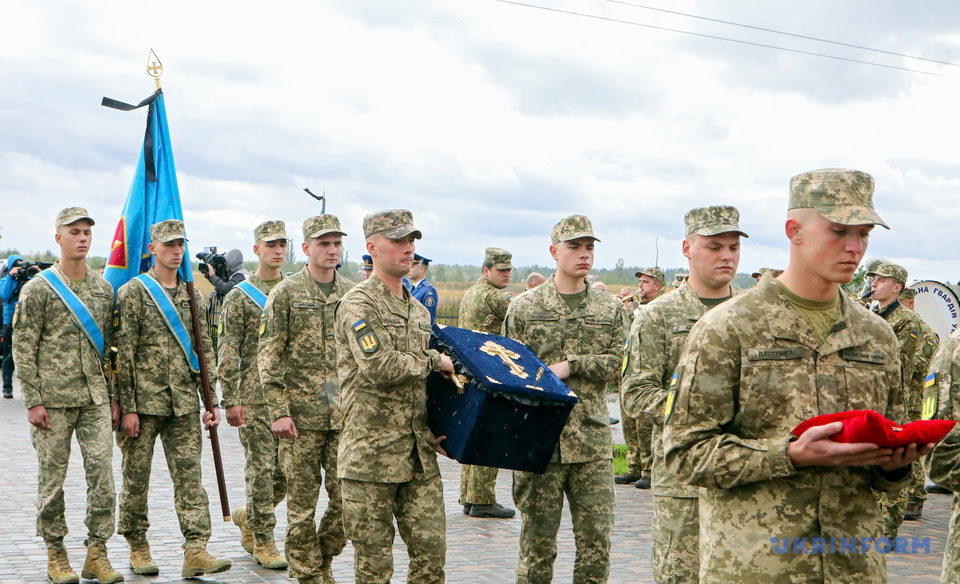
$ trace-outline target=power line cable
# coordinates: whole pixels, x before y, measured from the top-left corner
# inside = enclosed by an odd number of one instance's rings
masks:
[[[830,59],[891,69],[934,76],[941,76],[939,73],[862,60],[767,44],[676,29],[654,25],[579,12],[539,5],[530,4],[513,0],[492,0],[496,2],[546,11],[635,26],[657,30],[741,44]]]
[[[761,31],[825,43],[868,51],[944,65],[960,68],[960,64],[890,51],[881,49],[805,35],[752,25],[708,17],[666,9],[633,3],[622,0],[601,0],[610,3],[624,5],[647,10],[671,14],[701,20]]]

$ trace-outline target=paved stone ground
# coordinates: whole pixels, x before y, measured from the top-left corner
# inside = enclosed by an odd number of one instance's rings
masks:
[[[0,400],[0,441],[3,451],[0,481],[0,584],[44,583],[46,554],[42,542],[35,534],[36,459],[30,441],[26,415],[17,390],[15,400]],[[447,514],[447,581],[451,583],[512,582],[521,520],[486,520],[466,518],[458,507],[459,465],[445,459],[441,463]],[[150,504],[152,524],[149,534],[154,556],[161,568],[161,575],[149,578],[132,575],[126,562],[127,548],[121,537],[112,538],[108,547],[115,568],[126,574],[127,582],[158,583],[180,580],[182,541],[172,503],[172,488],[158,441],[151,484]],[[651,540],[650,527],[652,510],[650,493],[627,486],[617,487],[618,509],[613,544],[611,582],[652,583],[650,563]],[[950,497],[932,494],[921,521],[904,524],[902,536],[931,538],[931,554],[887,556],[891,582],[938,582],[950,510]],[[221,522],[210,449],[205,445],[204,453],[205,467],[204,480],[211,502],[214,533],[208,548],[214,555],[232,558],[234,569],[209,582],[246,583],[287,580],[286,571],[274,572],[260,568],[239,546],[239,531],[233,524]],[[74,441],[66,487],[67,521],[71,531],[66,540],[73,566],[78,572],[83,560],[85,486],[79,449]],[[243,503],[243,457],[236,431],[223,423],[220,434],[231,505]],[[571,582],[575,548],[568,514],[565,510],[559,541],[559,553],[555,568],[555,582]],[[353,583],[352,550],[350,545],[333,564],[338,583]],[[406,581],[406,552],[398,536],[395,547],[395,582]],[[499,502],[512,505],[509,471],[501,471],[497,489]],[[286,510],[284,502],[278,509],[278,537],[284,533]],[[118,487],[120,483],[120,452],[114,451],[114,472]],[[611,404],[611,415],[619,416],[615,402]],[[325,507],[325,493],[321,491],[320,509]],[[615,426],[615,439],[623,440]]]

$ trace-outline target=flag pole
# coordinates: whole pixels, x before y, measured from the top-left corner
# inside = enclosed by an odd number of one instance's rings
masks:
[[[199,364],[204,407],[206,411],[213,414],[218,405],[214,403],[212,397],[213,393],[210,385],[204,345],[194,283],[191,278],[186,284],[189,300],[193,333],[196,341],[194,345]],[[217,430],[214,426],[209,431],[209,437],[212,449],[220,503],[224,522],[231,522],[231,515]],[[156,54],[151,47],[147,61],[147,72],[155,81],[155,90],[160,89],[160,77],[163,71],[163,66]],[[190,258],[185,258],[188,263]]]

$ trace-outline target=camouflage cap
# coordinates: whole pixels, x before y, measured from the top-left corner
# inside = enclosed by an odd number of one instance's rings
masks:
[[[332,233],[337,233],[341,235],[347,235],[341,228],[339,220],[336,216],[329,214],[324,214],[316,216],[310,217],[303,221],[302,227],[303,237],[305,241]]]
[[[255,241],[269,242],[287,239],[284,222],[279,220],[268,220],[257,226],[254,230]]]
[[[484,266],[490,266],[492,269],[503,270],[513,269],[512,262],[512,254],[508,251],[501,248],[489,247],[485,249]]]
[[[665,280],[665,276],[663,272],[657,267],[652,267],[648,268],[644,268],[634,274],[638,278],[643,275],[645,275],[655,279],[659,281],[662,286]]]
[[[914,299],[916,295],[916,291],[912,288],[907,288],[905,287],[900,294],[899,298],[904,299]]]
[[[591,220],[583,215],[571,215],[560,220],[553,228],[551,234],[551,244],[554,245],[562,241],[568,241],[580,238],[587,237],[600,241],[593,233]]]
[[[727,205],[717,205],[705,207],[695,208],[687,212],[684,216],[686,236],[693,234],[704,236],[711,236],[723,233],[735,232],[744,237],[750,237],[739,228],[739,212],[735,207]]]
[[[373,265],[372,256],[368,254],[364,254],[362,257],[362,269],[367,270],[373,270]]]
[[[56,225],[55,229],[59,229],[61,226],[68,225],[80,220],[88,220],[91,226],[95,224],[94,220],[90,217],[86,209],[81,207],[68,207],[59,212],[56,218]]]
[[[422,239],[422,233],[414,226],[412,213],[406,209],[382,210],[366,215],[363,220],[363,228],[365,239],[375,234],[380,234],[389,239],[399,239],[412,234],[417,239]]]
[[[180,239],[187,240],[185,236],[185,227],[182,220],[169,219],[152,225],[150,229],[152,242],[164,243]]]
[[[867,276],[876,277],[889,277],[894,279],[903,285],[905,285],[908,275],[907,270],[898,264],[890,263],[882,263],[873,270],[867,272]]]
[[[889,229],[888,225],[877,214],[873,206],[874,178],[865,172],[849,169],[831,169],[812,170],[795,176],[790,179],[790,192],[789,209],[812,208],[829,221],[845,225],[856,225],[877,224]]]

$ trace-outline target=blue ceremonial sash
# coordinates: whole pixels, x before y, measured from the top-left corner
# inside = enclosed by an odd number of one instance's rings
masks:
[[[195,372],[199,373],[199,361],[195,352],[192,347],[190,338],[169,296],[156,280],[145,273],[133,278],[141,284],[153,300],[159,311],[164,322],[177,341],[189,363],[190,368]]]
[[[98,357],[102,359],[105,341],[101,330],[87,307],[83,302],[60,278],[51,268],[41,272],[39,276],[48,283],[67,308],[77,325],[85,335],[93,347],[97,351]]]
[[[267,296],[252,284],[248,281],[244,280],[236,285],[237,288],[259,307],[261,311],[263,311],[267,300]]]

